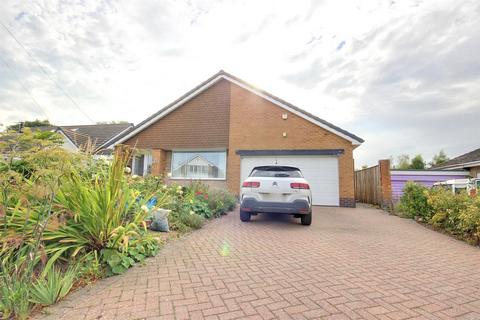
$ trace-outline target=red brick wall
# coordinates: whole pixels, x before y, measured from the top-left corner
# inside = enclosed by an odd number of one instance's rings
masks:
[[[205,91],[201,93],[186,103],[125,142],[127,144],[142,149],[158,149],[171,150],[177,148],[228,148],[229,124],[229,112],[230,84],[225,80],[221,80]]]
[[[258,96],[226,80],[222,80],[135,136],[125,143],[140,148],[166,150],[152,153],[157,156],[159,165],[154,167],[155,172],[170,172],[170,150],[180,148],[200,149],[205,148],[228,148],[227,163],[227,186],[232,191],[238,194],[240,183],[240,156],[236,155],[235,151],[241,149],[344,149],[344,154],[339,157],[339,167],[340,203],[344,206],[354,206],[354,179],[353,146],[350,142],[294,114],[289,112]],[[214,185],[221,187],[226,182],[215,182]],[[284,113],[288,114],[288,120],[281,119]],[[282,136],[283,132],[287,132],[287,137]]]
[[[229,189],[238,193],[240,186],[240,156],[235,154],[235,150],[248,149],[344,149],[344,154],[339,157],[339,179],[341,204],[348,206],[354,206],[354,177],[353,146],[350,142],[298,116],[285,110],[262,98],[232,83],[231,87],[230,124],[229,153],[227,161],[228,171],[227,175]],[[288,114],[288,120],[281,119],[284,113]],[[283,132],[287,132],[287,137],[282,136]]]

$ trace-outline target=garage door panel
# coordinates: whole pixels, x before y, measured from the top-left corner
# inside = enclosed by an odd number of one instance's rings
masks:
[[[309,182],[312,192],[312,201],[314,205],[320,205],[339,206],[339,186],[338,163],[338,158],[329,156],[278,156],[274,157],[262,156],[254,157],[242,157],[241,164],[241,181],[245,180],[255,166],[268,165],[287,165],[299,167],[305,177]]]

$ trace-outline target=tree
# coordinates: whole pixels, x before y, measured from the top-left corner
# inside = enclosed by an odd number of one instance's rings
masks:
[[[411,169],[425,169],[425,166],[426,164],[421,154],[417,154],[416,156],[412,158],[410,166]]]
[[[406,154],[403,154],[397,157],[397,164],[396,169],[404,170],[409,169],[410,169],[410,156]]]
[[[20,131],[20,129],[26,127],[30,128],[46,126],[52,126],[48,119],[42,120],[36,119],[33,121],[26,121],[7,126],[7,131],[9,130]]]
[[[446,162],[450,159],[449,158],[446,154],[443,149],[439,151],[439,153],[434,155],[431,162],[429,163],[431,167],[436,166],[437,166]]]

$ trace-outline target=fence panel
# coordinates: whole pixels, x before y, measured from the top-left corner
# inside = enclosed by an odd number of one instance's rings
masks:
[[[361,170],[355,172],[355,197],[357,201],[364,203],[372,204],[377,205],[382,205],[382,191],[380,170],[380,166],[379,165]]]

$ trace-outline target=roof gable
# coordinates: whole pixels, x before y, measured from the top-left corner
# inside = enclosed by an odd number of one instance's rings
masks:
[[[349,141],[354,145],[359,145],[365,141],[363,139],[320,118],[277,97],[246,82],[222,70],[185,94],[181,97],[141,122],[130,130],[109,143],[115,145],[125,141],[145,129],[185,103],[202,92],[206,90],[219,81],[223,79],[239,86],[271,102],[275,105],[282,108],[335,134]]]

